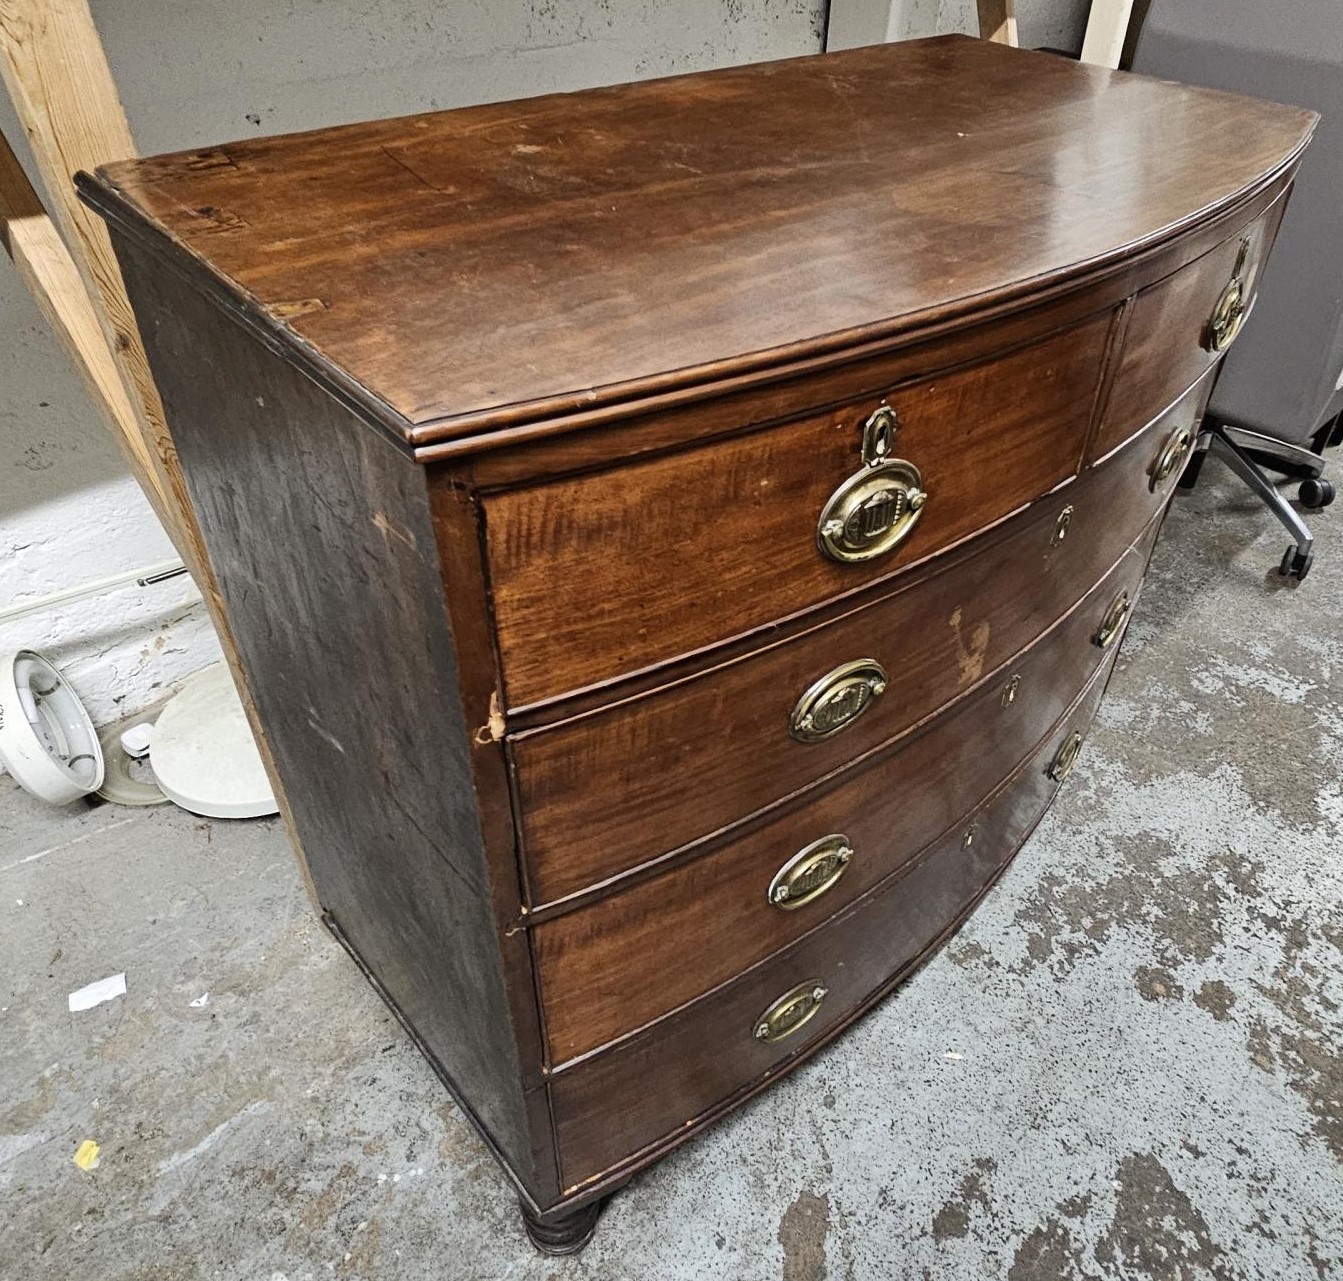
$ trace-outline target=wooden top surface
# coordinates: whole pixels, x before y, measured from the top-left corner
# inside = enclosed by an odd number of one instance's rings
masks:
[[[1315,118],[1305,111],[1105,70],[963,37],[945,37],[231,144],[216,149],[108,165],[80,188],[104,212],[156,226],[206,265],[260,322],[288,335],[299,358],[364,391],[408,443],[422,445],[696,383],[911,329],[1017,296],[1161,240],[1231,203],[1282,168],[1308,139]]]

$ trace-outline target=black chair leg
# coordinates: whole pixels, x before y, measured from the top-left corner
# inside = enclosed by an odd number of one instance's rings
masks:
[[[1283,444],[1242,430],[1215,423],[1201,431],[1196,451],[1205,454],[1210,449],[1215,451],[1265,504],[1292,536],[1294,543],[1287,549],[1280,566],[1280,574],[1300,580],[1306,577],[1313,563],[1314,551],[1314,537],[1305,522],[1264,473],[1240,442],[1247,437],[1255,437],[1257,453],[1259,440],[1277,446]],[[1283,446],[1287,462],[1296,453],[1310,453],[1293,446]],[[1322,468],[1323,461],[1312,455]],[[1329,483],[1310,480],[1314,484]]]

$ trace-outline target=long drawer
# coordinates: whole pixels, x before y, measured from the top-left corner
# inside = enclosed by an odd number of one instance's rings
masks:
[[[563,1184],[570,1191],[705,1121],[800,1061],[911,970],[960,922],[1038,821],[1057,787],[1053,765],[1089,726],[1109,668],[1103,669],[1025,768],[961,828],[951,832],[903,874],[787,950],[609,1052],[556,1074],[550,1084]]]
[[[1208,390],[1205,379],[1113,458],[995,534],[971,559],[821,627],[690,679],[552,727],[511,737],[530,902],[533,906],[563,898],[707,836],[878,749],[997,669],[1081,597],[1122,554],[1165,501],[1178,476],[1178,463],[1154,486],[1153,467],[1171,445],[1191,436]],[[799,696],[828,672],[861,658],[876,661],[886,675],[885,687],[841,733],[804,743],[789,731]]]
[[[1073,611],[1011,663],[1003,680],[982,687],[899,748],[811,799],[706,855],[535,927],[533,943],[551,1059],[560,1063],[628,1034],[735,975],[777,950],[881,881],[971,811],[1032,753],[1049,729],[1114,650],[1128,611],[1114,608],[1135,598],[1156,533],[1156,524]]]
[[[1101,457],[1136,433],[1159,409],[1211,368],[1234,339],[1253,302],[1261,270],[1281,221],[1287,200],[1286,193],[1248,225],[1203,256],[1137,295],[1126,327],[1120,362],[1104,414],[1089,451],[1090,458]]]
[[[483,500],[488,560],[507,705],[517,709],[723,642],[883,578],[982,529],[1075,475],[1092,415],[1111,316],[1105,312],[1043,340],[952,372],[895,387],[881,396],[777,426],[611,470],[489,495]],[[911,528],[902,543],[870,559],[839,560],[820,551],[820,528],[838,520],[831,542],[869,553],[884,541],[873,530]],[[917,473],[887,466],[870,491],[852,487],[873,477],[867,462],[905,460]],[[846,482],[853,507],[831,503]]]

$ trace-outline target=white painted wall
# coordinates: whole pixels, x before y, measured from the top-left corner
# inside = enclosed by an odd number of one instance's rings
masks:
[[[139,147],[145,152],[192,147],[241,137],[815,52],[823,38],[825,0],[299,0],[185,4],[180,0],[93,0],[93,8]],[[172,549],[134,483],[127,477],[108,434],[7,262],[0,257],[0,605],[14,602],[169,557]],[[0,626],[0,649],[23,645],[43,650],[65,669],[96,720],[103,724],[151,703],[162,688],[216,659],[218,650],[203,609],[183,578],[151,589],[129,589]],[[0,94],[0,126],[12,141],[19,135],[7,102]]]

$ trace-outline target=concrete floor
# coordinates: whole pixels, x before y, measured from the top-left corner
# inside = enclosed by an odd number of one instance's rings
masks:
[[[1343,955],[1343,782],[1343,539],[1333,512],[1315,518],[1321,547],[1313,577],[1294,589],[1273,570],[1287,540],[1216,464],[1197,497],[1177,502],[1098,728],[1063,796],[999,887],[955,940],[898,995],[807,1068],[634,1183],[611,1206],[590,1249],[576,1260],[543,1260],[526,1245],[504,1179],[361,976],[314,920],[276,823],[206,823],[173,809],[48,811],[0,779],[0,1276],[17,1279],[312,1281],[323,1278],[739,1279],[1010,1278],[1312,1279],[1343,1271]],[[128,995],[86,1013],[67,1013],[67,992],[124,969]],[[102,1144],[101,1164],[86,1174],[71,1159],[85,1137]]]

